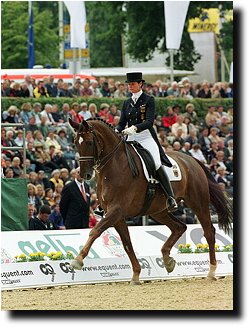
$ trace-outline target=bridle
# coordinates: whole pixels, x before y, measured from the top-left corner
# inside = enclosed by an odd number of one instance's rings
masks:
[[[90,123],[88,123],[89,129],[90,130],[84,131],[80,131],[84,128],[81,122],[79,129],[78,133],[77,131],[77,136],[84,138],[85,135],[92,135],[92,139],[90,140],[83,140],[87,143],[86,144],[91,142],[93,156],[80,156],[78,160],[80,161],[78,162],[84,162],[93,161],[93,169],[98,172],[106,166],[106,165],[118,149],[120,145],[124,142],[124,139],[121,137],[119,142],[111,152],[102,157],[103,151],[103,147],[96,134],[93,127]]]

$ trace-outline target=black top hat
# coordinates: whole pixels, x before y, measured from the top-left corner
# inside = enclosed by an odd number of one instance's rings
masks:
[[[131,73],[127,73],[126,76],[127,78],[126,83],[135,82],[145,82],[145,80],[143,80],[142,73],[140,72],[133,72]]]

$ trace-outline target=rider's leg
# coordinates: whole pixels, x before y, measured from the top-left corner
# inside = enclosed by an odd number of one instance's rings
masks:
[[[159,181],[167,198],[166,203],[168,212],[171,212],[177,210],[177,205],[175,200],[173,191],[169,180],[165,170],[161,163],[161,161],[159,149],[157,143],[156,143],[148,130],[139,133],[134,134],[135,140],[140,143],[140,144],[150,152],[154,160],[156,172],[157,172],[157,178]]]
[[[166,203],[168,212],[172,212],[177,210],[178,208],[175,198],[173,190],[170,182],[166,172],[163,166],[161,165],[159,169],[156,171],[158,179],[167,198]]]

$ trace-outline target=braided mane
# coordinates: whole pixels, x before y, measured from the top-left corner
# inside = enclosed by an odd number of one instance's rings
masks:
[[[114,132],[114,127],[112,125],[101,118],[100,117],[96,117],[94,118],[89,118],[86,120],[87,122],[94,121],[98,121],[105,124],[107,126]]]

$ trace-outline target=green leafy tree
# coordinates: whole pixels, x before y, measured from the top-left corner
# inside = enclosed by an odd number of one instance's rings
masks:
[[[28,14],[28,2],[14,1],[3,1],[1,4],[1,19],[2,41],[2,49],[1,53],[2,61],[2,68],[26,68],[28,61],[28,23],[29,19]],[[38,2],[32,2],[33,6],[34,20],[35,50],[36,64],[46,65],[48,62],[53,66],[57,66],[59,61],[58,48],[59,43],[57,22],[54,18],[52,11],[47,8],[39,8]]]
[[[163,1],[86,1],[87,20],[90,27],[90,55],[91,67],[103,67],[122,66],[122,57],[124,49],[132,58],[142,62],[150,60],[156,49],[166,54],[166,64],[170,65],[165,44],[165,30]],[[27,68],[28,56],[27,44],[28,18],[28,1],[1,1],[2,58],[2,68]],[[54,67],[59,65],[58,7],[58,1],[33,1],[36,64],[45,65],[49,63]],[[232,1],[191,1],[188,12],[180,49],[174,56],[174,68],[191,70],[200,57],[196,50],[187,30],[187,19],[200,16],[202,8],[219,8],[223,14],[227,9],[232,9]],[[220,36],[221,44],[227,57],[232,59],[232,22],[224,23]]]
[[[89,24],[90,54],[90,59],[91,67],[109,67],[122,66],[122,40],[121,36],[123,31],[122,16],[122,2],[96,1],[86,2],[86,9],[87,21]]]
[[[159,49],[162,53],[166,53],[165,41],[161,44],[165,37],[164,2],[160,1],[134,1],[104,2],[101,1],[97,2],[86,2],[87,17],[90,27],[90,50],[91,66],[94,67],[122,66],[122,49],[121,35],[124,35],[125,51],[134,59],[143,62],[152,59],[155,50]],[[181,47],[180,52],[176,54],[175,60],[178,69],[193,69],[193,65],[200,58],[199,54],[195,51],[193,43],[189,36],[188,32],[185,30]],[[195,15],[197,12],[194,7],[191,14]]]
[[[168,52],[166,48],[165,33],[164,2],[160,1],[146,2],[140,1],[142,2],[126,2],[127,13],[126,18],[128,25],[128,29],[126,41],[127,41],[127,51],[133,59],[139,60],[140,62],[151,60],[156,49],[162,53],[166,53],[166,63],[169,67],[169,61]],[[180,48],[174,56],[174,67],[177,69],[184,69],[191,70],[194,68],[194,64],[200,59],[199,53],[194,49],[194,45],[187,31],[187,24],[186,22],[183,34]],[[198,12],[197,7],[193,7],[189,12],[189,16],[193,15],[195,16]]]
[[[195,50],[193,41],[190,37],[190,36],[185,27],[184,31],[183,32],[182,38],[185,42],[181,42],[180,49],[174,55],[174,69],[183,70],[190,70],[190,71],[194,69],[194,64],[198,62],[201,58],[201,55]],[[170,60],[169,55],[167,52],[166,58],[166,62],[167,66],[170,66]]]
[[[233,22],[231,21],[227,21],[222,24],[222,28],[220,31],[220,38],[221,42],[220,43],[222,48],[224,49],[225,55],[229,63],[230,64],[233,60]]]
[[[150,1],[146,2],[142,1],[131,1],[129,2],[125,2],[126,14],[125,18],[127,23],[126,42],[127,47],[126,50],[133,59],[136,59],[141,62],[150,60],[153,56],[154,51],[159,45],[164,36],[165,31],[164,26],[164,3],[161,1]]]
[[[146,2],[142,1],[132,2],[125,2],[126,10],[126,20],[128,25],[128,29],[126,38],[127,46],[127,51],[133,59],[135,59],[141,62],[151,60],[154,52],[157,48],[162,53],[166,53],[166,63],[168,67],[170,63],[169,60],[168,50],[166,49],[165,34],[164,3],[161,1]],[[232,1],[222,2],[224,1],[214,1],[202,3],[203,1],[191,1],[188,10],[181,43],[180,48],[174,55],[174,69],[185,69],[190,70],[194,69],[194,65],[199,61],[201,57],[199,53],[195,50],[194,45],[187,30],[188,20],[191,18],[198,17],[201,13],[203,8],[219,8],[222,14],[228,9],[232,9]],[[229,36],[227,34],[227,29],[222,37]]]
[[[2,48],[1,53],[2,64],[2,68],[16,68],[27,67],[27,33],[25,30],[25,26],[27,27],[28,22],[27,13],[27,3],[23,2],[14,2],[1,2],[1,29],[2,33],[1,44]]]

